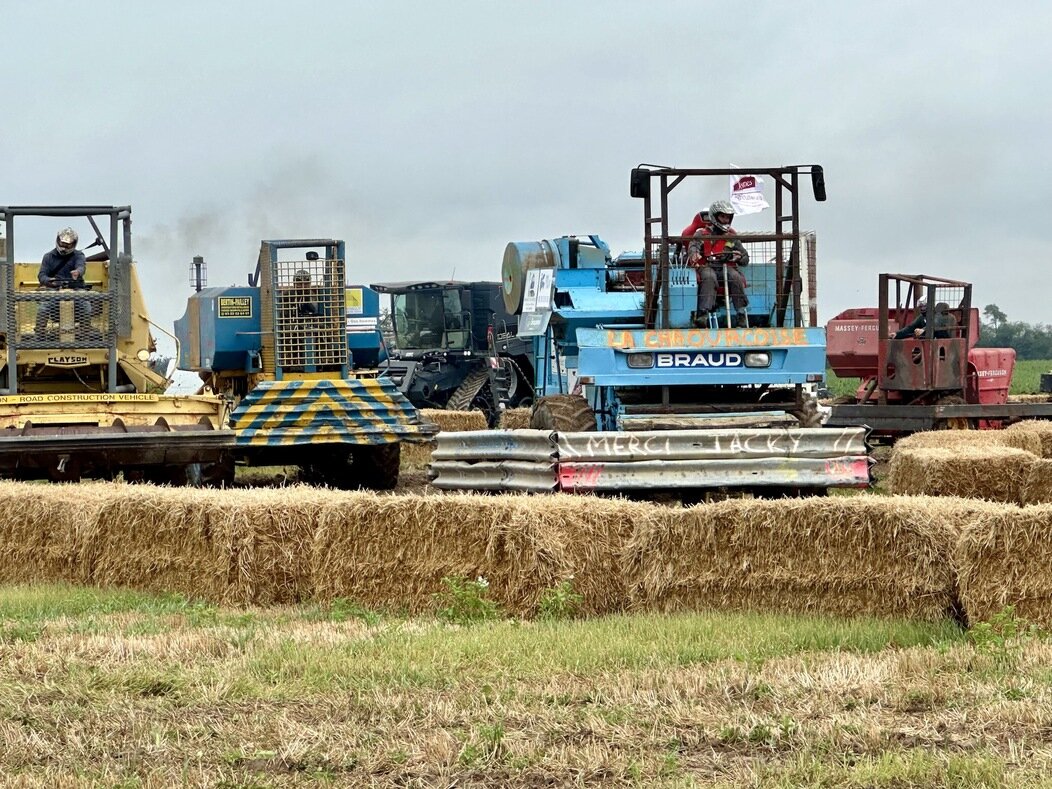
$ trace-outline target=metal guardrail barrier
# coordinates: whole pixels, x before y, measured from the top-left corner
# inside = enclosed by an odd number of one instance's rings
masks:
[[[432,485],[441,489],[494,491],[509,490],[525,492],[550,492],[557,489],[557,447],[554,433],[534,430],[511,430],[507,431],[477,431],[443,432],[438,434],[429,470]]]
[[[457,490],[610,491],[633,489],[697,489],[769,487],[866,487],[871,479],[865,427],[829,429],[720,429],[704,431],[682,431],[555,433],[529,430],[439,433],[430,471],[434,487]]]

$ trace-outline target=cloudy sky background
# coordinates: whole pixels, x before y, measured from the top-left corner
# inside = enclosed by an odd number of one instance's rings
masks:
[[[629,169],[642,161],[687,168],[822,163],[830,201],[803,203],[804,225],[818,232],[820,318],[874,302],[879,271],[922,272],[971,280],[978,305],[996,303],[1013,319],[1050,323],[1045,286],[1052,257],[1049,187],[1052,6],[1041,3],[644,2],[340,2],[20,3],[2,2],[4,90],[2,204],[132,204],[136,257],[152,317],[167,326],[184,311],[190,258],[201,253],[209,263],[209,285],[244,283],[262,238],[325,236],[347,240],[351,282],[444,277],[498,279],[505,243],[598,232],[617,251],[641,248],[642,208],[628,193]],[[54,240],[54,220],[27,227],[16,248],[19,259],[36,260]],[[726,190],[719,182],[685,195],[681,222]]]

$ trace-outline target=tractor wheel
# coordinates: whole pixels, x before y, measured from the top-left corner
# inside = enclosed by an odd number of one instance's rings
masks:
[[[395,442],[386,444],[357,446],[352,449],[352,462],[351,467],[356,483],[362,487],[377,490],[391,490],[397,487],[400,467],[400,443]]]
[[[934,430],[972,430],[977,428],[973,420],[965,417],[953,417],[936,420],[934,424]],[[935,402],[936,405],[961,405],[966,404],[965,398],[955,395],[950,395],[941,398]]]
[[[587,401],[581,395],[554,395],[540,398],[533,407],[530,422],[531,429],[552,430],[562,432],[592,432],[597,430],[595,413]]]

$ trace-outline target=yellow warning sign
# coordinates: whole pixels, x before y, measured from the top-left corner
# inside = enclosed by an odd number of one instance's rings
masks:
[[[346,305],[346,313],[349,315],[362,314],[364,310],[363,299],[363,288],[347,288],[345,297]]]

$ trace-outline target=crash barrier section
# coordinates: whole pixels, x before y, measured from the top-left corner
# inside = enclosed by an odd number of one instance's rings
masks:
[[[711,430],[555,433],[527,430],[439,433],[429,472],[432,486],[445,490],[598,491],[742,488],[786,488],[867,487],[871,479],[865,427],[836,429],[814,428],[788,429],[715,429]],[[547,454],[548,441],[553,443],[551,456]]]
[[[522,430],[492,431],[443,432],[437,436],[429,471],[432,486],[446,490],[550,492],[557,488],[557,449],[555,433],[548,431]]]

